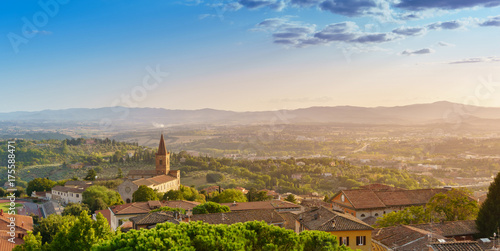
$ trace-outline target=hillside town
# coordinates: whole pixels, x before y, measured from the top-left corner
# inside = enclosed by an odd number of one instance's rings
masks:
[[[97,179],[81,180],[68,180],[63,184],[53,186],[50,191],[39,191],[33,190],[29,197],[22,198],[22,204],[16,217],[15,242],[9,242],[8,228],[3,228],[0,240],[0,250],[12,250],[16,245],[22,246],[26,242],[24,238],[46,219],[67,215],[75,208],[80,208],[76,215],[84,208],[91,211],[93,220],[103,217],[109,230],[113,232],[119,230],[124,233],[141,230],[148,231],[163,223],[181,224],[200,221],[208,224],[225,225],[257,221],[291,231],[297,234],[306,231],[320,231],[336,236],[338,244],[356,250],[478,250],[500,250],[500,241],[496,232],[491,236],[482,236],[475,219],[463,219],[459,217],[421,222],[398,222],[386,227],[380,219],[416,208],[430,208],[435,198],[456,192],[468,204],[480,204],[485,202],[451,187],[442,187],[423,189],[405,189],[378,183],[361,186],[355,189],[343,189],[329,197],[316,193],[305,194],[279,193],[273,190],[248,190],[243,187],[227,188],[219,186],[211,186],[197,191],[193,188],[182,186],[182,178],[179,170],[170,170],[170,154],[167,150],[162,133],[155,159],[155,168],[147,170],[131,170],[114,190],[105,193],[116,193],[118,202],[93,211],[94,205],[85,200],[89,191],[106,181]],[[187,192],[201,195],[205,198],[220,198],[217,203],[177,195]],[[164,194],[163,198],[152,199],[147,191]],[[9,221],[3,208],[0,212],[0,219],[5,222],[4,227]]]

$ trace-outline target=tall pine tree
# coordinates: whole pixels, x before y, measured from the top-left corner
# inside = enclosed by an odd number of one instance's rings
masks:
[[[491,183],[486,199],[480,208],[476,222],[477,227],[481,234],[481,237],[488,237],[493,236],[493,233],[497,233],[497,237],[499,233],[498,231],[500,227],[500,173],[498,173],[493,183]]]

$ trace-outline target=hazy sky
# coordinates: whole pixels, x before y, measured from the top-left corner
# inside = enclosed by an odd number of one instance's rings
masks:
[[[175,109],[215,108],[235,111],[289,109],[302,107],[347,105],[362,106],[389,106],[433,102],[441,100],[487,106],[500,106],[500,0],[234,0],[226,1],[94,0],[90,1],[52,0],[30,1],[6,0],[0,2],[0,55],[1,99],[0,112],[87,107],[92,108],[118,105]]]

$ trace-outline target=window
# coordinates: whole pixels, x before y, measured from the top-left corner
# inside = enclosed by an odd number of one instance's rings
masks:
[[[356,245],[358,246],[362,246],[366,245],[366,236],[357,236],[356,239]]]
[[[341,197],[341,201],[344,202],[345,201],[345,197],[342,193]]]
[[[359,216],[364,217],[365,217],[365,214],[362,214]]]
[[[79,194],[76,194],[76,197],[79,198]]]
[[[375,216],[378,217],[380,215],[377,213],[375,213]]]
[[[159,164],[162,165],[162,160],[159,160]]]
[[[340,237],[339,240],[340,245],[350,246],[349,245],[349,237]]]

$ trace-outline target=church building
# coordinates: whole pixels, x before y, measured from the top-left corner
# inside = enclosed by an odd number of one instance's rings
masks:
[[[180,187],[180,170],[170,170],[170,154],[167,150],[165,144],[163,134],[161,136],[158,151],[156,154],[156,168],[153,170],[131,170],[126,177],[126,180],[118,186],[118,191],[125,203],[129,203],[132,202],[132,196],[135,191],[138,190],[139,186],[144,185],[162,193],[172,190],[178,190]]]

